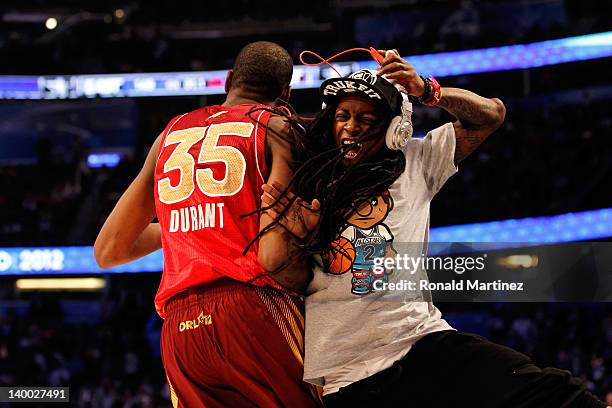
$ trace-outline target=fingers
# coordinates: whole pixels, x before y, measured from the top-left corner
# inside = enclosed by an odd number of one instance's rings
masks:
[[[398,72],[405,71],[409,70],[407,65],[397,61],[391,61],[387,63],[381,66],[381,67],[378,71],[378,75],[382,76],[383,75]]]
[[[262,196],[262,203],[265,197],[268,203],[267,205],[273,205],[277,200],[280,205],[285,206],[289,205],[294,196],[292,193],[288,192],[284,195],[281,192],[283,187],[279,184],[273,183],[273,185],[265,184],[261,187],[264,192]]]
[[[419,96],[423,94],[424,90],[424,83],[420,76],[413,69],[412,71],[401,71],[390,73],[385,76],[388,80],[394,80],[405,88],[406,92],[410,95]]]
[[[419,85],[414,81],[418,81],[414,76],[410,75],[405,72],[394,72],[396,73],[386,74],[385,77],[388,80],[393,80],[405,87],[409,94],[414,85]]]
[[[276,191],[279,195],[284,191],[286,190],[286,187],[283,185],[277,182],[273,182],[272,185],[272,186]],[[293,199],[294,195],[294,194],[289,191],[287,191],[287,196],[289,199]]]
[[[262,208],[263,207],[269,207],[275,204],[276,200],[276,198],[265,192],[264,192],[261,197]]]
[[[262,213],[272,218],[273,220],[278,222],[278,224],[288,231],[293,234],[295,234],[295,233],[290,227],[290,222],[287,216],[280,213],[273,209],[268,209],[270,210],[266,210]]]
[[[267,193],[276,198],[280,195],[280,191],[273,185],[277,183],[273,183],[272,185],[268,184],[266,184],[262,185],[262,190]]]
[[[381,61],[381,65],[383,65],[388,62],[397,60],[401,60],[401,57],[399,53],[396,49],[392,49],[394,50],[377,50],[383,57],[383,61]]]
[[[400,61],[394,60],[395,61],[390,61],[382,66],[378,71],[378,75],[382,75],[389,74],[397,72],[411,72],[415,69],[408,63],[404,61]]]
[[[310,203],[300,198],[296,198],[295,204],[312,212],[317,212],[320,210],[321,206],[319,200],[315,199]]]
[[[309,203],[303,199],[288,192],[285,195],[281,192],[285,187],[277,183],[271,185],[265,183],[262,187],[263,193],[261,197],[263,212],[278,221],[286,228],[298,236],[301,235],[295,229],[296,216],[299,219],[301,224],[308,230],[312,229],[312,226],[305,226],[317,222],[318,218],[317,214],[320,212],[321,204],[318,199],[314,199]],[[305,224],[304,217],[308,217],[309,221]],[[293,218],[291,226],[288,218]],[[301,233],[302,238],[304,233]]]
[[[386,56],[388,52],[389,53],[394,53],[399,56],[401,56],[400,55],[397,49],[391,49],[387,50],[381,49],[376,50],[384,56]]]
[[[412,74],[416,72],[413,66],[407,61],[402,58],[397,50],[393,49],[394,50],[379,50],[379,52],[383,53],[385,56],[377,73],[379,75],[386,75],[397,72],[405,72],[412,76]]]
[[[287,209],[289,206],[289,202],[285,199],[278,200],[269,194],[264,192],[261,198],[261,207],[264,213],[268,211],[273,211],[276,213],[286,213]]]
[[[281,224],[285,219],[286,221],[286,217],[282,216],[282,215],[272,208],[269,209],[264,211],[261,213],[267,215],[273,219],[276,220],[278,219]]]
[[[390,65],[394,64],[398,65],[403,63],[403,61],[400,57],[393,53],[387,53],[387,54],[381,63],[381,68],[379,68],[379,72],[383,70],[388,70],[390,69]]]

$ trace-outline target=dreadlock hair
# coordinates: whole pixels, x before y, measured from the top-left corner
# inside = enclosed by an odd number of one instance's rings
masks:
[[[299,197],[309,202],[315,198],[319,200],[321,204],[319,223],[301,245],[310,256],[339,250],[331,245],[345,227],[354,204],[389,189],[395,180],[404,172],[406,163],[404,155],[401,151],[393,151],[384,147],[375,155],[349,167],[344,166],[343,162],[346,146],[337,146],[334,135],[333,123],[337,103],[326,107],[311,121],[305,121],[286,108],[280,109],[258,107],[285,117],[293,130],[285,139],[290,143],[293,157],[292,167],[294,174],[291,180],[272,207],[291,190],[295,195],[277,218],[254,238],[247,248],[269,229],[278,224],[295,200]],[[365,134],[361,135],[355,143],[359,143],[372,138],[382,137],[391,120],[390,112],[384,120]],[[261,212],[271,207],[258,208],[248,215]]]
[[[377,154],[348,167],[342,164],[346,147],[336,145],[333,127],[333,120],[337,104],[328,106],[307,125],[302,144],[294,144],[293,153],[295,162],[293,192],[298,196],[308,201],[317,198],[321,204],[320,222],[304,243],[304,248],[313,255],[332,250],[332,243],[344,229],[354,204],[389,189],[395,180],[404,172],[406,163],[404,154],[400,151],[393,151],[383,147]],[[361,142],[374,138],[383,137],[391,118],[389,113],[386,118],[367,133],[360,136],[356,142]]]

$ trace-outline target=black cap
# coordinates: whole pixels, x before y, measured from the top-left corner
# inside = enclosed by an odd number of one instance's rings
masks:
[[[325,80],[319,88],[321,100],[327,105],[331,105],[340,97],[357,93],[375,102],[385,104],[394,114],[400,114],[401,110],[402,97],[400,93],[391,82],[380,76],[376,75],[374,71],[365,69],[352,73],[347,77],[333,78]]]

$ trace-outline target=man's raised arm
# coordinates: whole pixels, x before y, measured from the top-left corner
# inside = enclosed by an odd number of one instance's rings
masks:
[[[456,165],[470,154],[491,134],[503,123],[505,116],[505,107],[501,100],[496,98],[490,99],[482,97],[472,92],[463,89],[442,87],[441,91],[442,95],[437,105],[447,111],[458,119],[453,124],[455,132],[456,142],[454,161]]]
[[[278,282],[282,285],[297,292],[303,292],[311,278],[312,273],[300,248],[296,247],[299,239],[283,225],[286,221],[277,223],[260,237],[258,258],[261,265]],[[267,145],[271,152],[272,160],[267,184],[288,186],[293,174],[290,167],[291,157],[291,149],[287,139],[290,131],[289,125],[282,117],[274,115],[269,119],[266,140]],[[265,230],[280,214],[272,210],[262,212],[260,223],[260,230]],[[268,206],[273,202],[274,198],[264,191],[262,199],[262,206]],[[285,201],[293,195],[288,195],[282,199]]]
[[[441,107],[457,118],[453,124],[455,132],[456,142],[454,161],[456,165],[470,154],[492,133],[503,123],[505,116],[505,107],[501,100],[485,98],[467,90],[456,88],[441,87],[436,98],[432,98],[430,104]],[[385,75],[387,79],[395,80],[405,88],[408,94],[414,97],[427,99],[430,95],[424,95],[427,90],[430,94],[434,92],[434,87],[431,82],[427,88],[425,82],[410,63],[400,57],[397,52],[388,51],[380,66],[379,75]]]

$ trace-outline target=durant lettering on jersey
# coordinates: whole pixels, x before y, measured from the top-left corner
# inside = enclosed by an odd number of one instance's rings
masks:
[[[169,229],[170,233],[181,231],[182,232],[196,231],[205,228],[223,228],[224,224],[223,211],[224,203],[205,203],[203,208],[203,204],[199,204],[195,206],[184,207],[179,209],[171,209]]]

